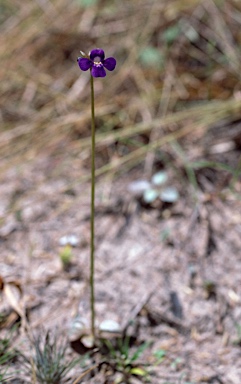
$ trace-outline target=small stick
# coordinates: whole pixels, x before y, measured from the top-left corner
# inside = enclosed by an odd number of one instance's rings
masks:
[[[79,380],[80,380],[89,373],[93,370],[98,367],[99,364],[97,364],[93,366],[82,373],[73,383],[74,384],[78,384]]]
[[[122,328],[122,333],[125,335],[129,326],[130,326],[131,322],[136,318],[143,308],[147,303],[150,299],[154,293],[156,289],[156,286],[152,291],[147,294],[144,295],[140,302],[137,303],[133,308],[130,313],[129,318],[125,321],[124,322],[121,328]]]

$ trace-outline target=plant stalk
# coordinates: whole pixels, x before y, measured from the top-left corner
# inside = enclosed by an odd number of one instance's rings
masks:
[[[91,224],[91,228],[90,251],[90,298],[91,320],[91,329],[93,338],[95,339],[95,303],[94,280],[94,272],[95,250],[95,192],[95,117],[94,94],[94,79],[91,74],[90,84],[91,82]]]

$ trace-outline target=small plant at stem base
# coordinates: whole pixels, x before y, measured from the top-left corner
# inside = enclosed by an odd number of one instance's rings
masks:
[[[91,76],[90,75],[91,95],[91,225],[90,256],[90,292],[91,290],[90,298],[91,320],[91,328],[93,339],[95,339],[95,305],[94,282],[94,271],[95,249],[95,224],[94,218],[95,208],[95,116],[94,93],[94,77],[105,77],[106,73],[105,69],[112,71],[115,69],[116,64],[116,60],[112,57],[105,59],[105,52],[101,49],[98,48],[93,50],[87,56],[84,52],[80,52],[81,56],[77,60],[79,66],[82,71],[90,70]]]
[[[127,335],[126,337],[117,339],[117,344],[115,347],[110,340],[106,339],[103,340],[103,344],[107,347],[107,354],[109,358],[108,363],[112,367],[114,371],[118,372],[122,374],[121,382],[125,382],[128,383],[132,376],[138,376],[144,378],[148,377],[148,372],[138,364],[137,360],[149,346],[151,344],[147,342],[142,344],[133,352],[130,346],[130,339]]]

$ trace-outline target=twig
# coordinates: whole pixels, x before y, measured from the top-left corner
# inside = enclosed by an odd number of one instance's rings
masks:
[[[127,320],[125,320],[121,328],[122,330],[123,335],[125,335],[127,331],[127,330],[131,323],[138,315],[143,308],[151,298],[155,291],[156,291],[156,286],[152,291],[147,294],[145,294],[141,300],[135,305],[131,311]]]
[[[97,364],[93,366],[85,371],[79,376],[78,377],[73,383],[74,384],[78,384],[79,380],[83,379],[84,375],[85,376],[99,366],[99,364]]]

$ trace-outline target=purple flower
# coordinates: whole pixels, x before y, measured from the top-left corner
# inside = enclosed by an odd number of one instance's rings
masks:
[[[111,57],[105,59],[105,54],[103,50],[98,48],[93,50],[89,53],[89,56],[83,54],[82,57],[78,57],[77,61],[81,70],[86,71],[91,68],[91,75],[94,77],[105,77],[106,73],[105,69],[111,71],[115,70],[116,62],[115,58]]]

